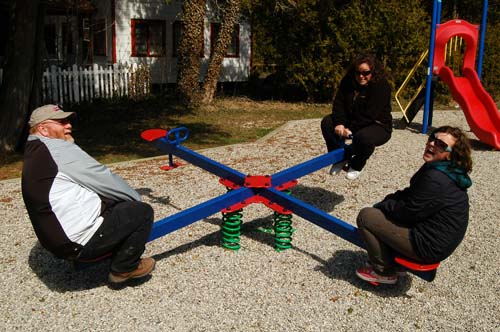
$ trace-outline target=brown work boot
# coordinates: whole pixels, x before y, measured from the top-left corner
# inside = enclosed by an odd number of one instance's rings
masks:
[[[138,267],[134,270],[129,272],[119,273],[114,272],[110,272],[109,277],[109,281],[112,283],[121,283],[126,281],[130,279],[140,278],[148,275],[154,270],[155,266],[155,260],[149,256],[148,258],[144,258],[140,260]]]

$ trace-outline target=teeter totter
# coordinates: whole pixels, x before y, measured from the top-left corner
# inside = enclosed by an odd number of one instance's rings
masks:
[[[189,131],[184,127],[179,127],[168,131],[163,129],[150,129],[141,133],[141,137],[147,141],[151,142],[168,155],[169,165],[162,168],[167,170],[177,168],[180,164],[173,161],[174,155],[219,177],[221,183],[232,188],[226,193],[155,222],[148,241],[152,241],[174,231],[217,213],[227,211],[233,211],[253,203],[262,203],[276,212],[284,214],[294,214],[346,240],[359,247],[365,248],[357,228],[327,213],[284,192],[282,188],[288,188],[296,184],[298,178],[344,160],[344,148],[338,149],[286,169],[272,175],[246,175],[231,168],[208,158],[181,145],[189,137]],[[403,257],[395,257],[396,262],[411,273],[429,282],[434,280],[439,263],[433,264],[422,264]]]

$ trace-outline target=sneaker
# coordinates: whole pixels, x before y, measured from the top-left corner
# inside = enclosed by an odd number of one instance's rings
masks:
[[[347,172],[346,177],[346,178],[350,180],[354,180],[358,178],[360,176],[361,172],[356,170],[351,167],[350,166]]]
[[[407,275],[407,270],[404,270],[406,269],[400,267],[396,267],[396,272],[395,272],[398,277],[403,277]],[[373,269],[373,267],[370,262],[366,262],[365,267],[367,267]]]
[[[335,175],[339,173],[344,167],[347,163],[347,161],[342,161],[338,163],[332,165],[329,171],[330,176],[331,175]]]
[[[395,284],[397,281],[398,277],[396,274],[388,276],[383,276],[376,273],[371,266],[365,266],[358,268],[356,271],[356,275],[361,279],[369,282],[375,284]]]
[[[397,268],[396,273],[397,276],[400,277],[405,277],[407,275],[407,271],[406,270],[401,268]]]
[[[111,283],[121,283],[126,281],[130,279],[140,278],[148,275],[154,270],[155,266],[155,260],[150,257],[141,259],[138,266],[135,270],[128,272],[121,273],[111,272],[110,273],[108,278]]]

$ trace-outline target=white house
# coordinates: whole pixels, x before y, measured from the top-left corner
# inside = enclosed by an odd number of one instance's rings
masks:
[[[149,65],[151,70],[151,78],[153,83],[175,83],[177,76],[177,58],[181,29],[181,18],[182,0],[171,0],[169,5],[165,0],[95,0],[91,2],[93,9],[70,20],[59,15],[47,15],[46,24],[51,26],[54,34],[53,41],[52,54],[58,58],[62,56],[61,52],[68,43],[68,36],[73,40],[81,40],[74,45],[72,52],[80,55],[74,57],[75,62],[85,64],[97,63],[102,64],[124,63],[129,64],[135,63]],[[250,75],[251,57],[251,29],[248,22],[242,21],[236,26],[232,42],[223,61],[219,81],[224,82],[246,81]],[[202,23],[204,27],[203,54],[199,54],[202,67],[202,78],[207,67],[215,35],[219,27],[218,22],[211,18],[211,10],[207,6],[207,15]],[[81,25],[71,33],[67,33],[64,27],[70,22]]]
[[[47,66],[53,64],[65,67],[75,64],[81,65],[125,63],[149,64],[153,83],[176,83],[177,56],[181,30],[181,18],[182,0],[55,0],[48,3],[44,34],[45,44],[43,61]],[[233,82],[246,81],[250,75],[251,57],[251,28],[249,22],[242,19],[235,29],[231,44],[223,61],[219,81],[224,82]],[[202,23],[204,27],[203,52],[200,56],[203,77],[207,67],[215,35],[219,26],[218,22],[214,19],[207,0],[207,15]],[[6,1],[0,0],[0,36],[7,36],[8,7]],[[5,50],[7,38],[0,38],[0,66]]]

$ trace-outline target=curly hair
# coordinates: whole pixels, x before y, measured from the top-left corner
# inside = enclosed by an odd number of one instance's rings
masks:
[[[438,133],[445,133],[449,134],[454,137],[456,141],[450,153],[450,159],[453,165],[457,166],[463,169],[469,174],[472,170],[472,166],[473,164],[471,154],[471,148],[469,140],[464,132],[460,128],[448,126],[441,126],[433,131],[431,135]]]
[[[388,75],[384,67],[380,61],[374,55],[370,54],[358,54],[353,60],[350,66],[348,73],[355,79],[355,73],[357,69],[361,64],[365,63],[369,66],[372,73],[372,82],[376,82],[382,78],[387,78]]]

